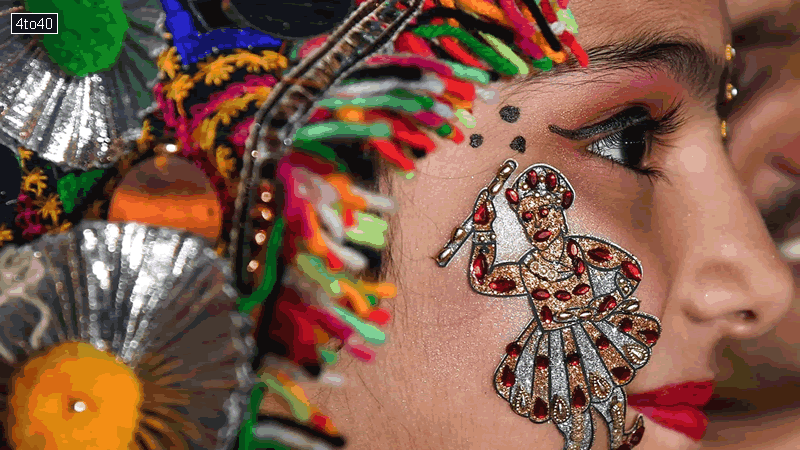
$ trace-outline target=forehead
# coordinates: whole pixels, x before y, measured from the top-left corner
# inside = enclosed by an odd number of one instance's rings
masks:
[[[627,40],[633,36],[654,32],[668,32],[697,40],[714,53],[722,53],[730,34],[724,0],[573,0],[568,3],[579,25],[579,41],[585,49]]]

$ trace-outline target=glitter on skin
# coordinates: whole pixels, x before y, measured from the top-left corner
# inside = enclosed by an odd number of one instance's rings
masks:
[[[521,136],[518,136],[514,138],[510,144],[510,148],[520,153],[524,153],[526,149],[526,142],[525,138]]]
[[[501,118],[505,121],[509,123],[514,123],[519,119],[520,115],[520,108],[513,106],[505,106],[501,108],[499,113]]]
[[[474,148],[478,148],[479,147],[483,144],[483,140],[484,140],[483,136],[479,134],[472,134],[470,137],[470,146]]]

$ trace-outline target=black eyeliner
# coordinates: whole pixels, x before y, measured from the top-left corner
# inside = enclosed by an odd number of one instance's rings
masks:
[[[632,126],[640,125],[653,120],[647,108],[643,106],[636,106],[627,109],[604,121],[597,124],[588,126],[573,130],[565,129],[552,124],[548,126],[549,131],[574,141],[583,141],[601,134],[608,134],[621,131]]]

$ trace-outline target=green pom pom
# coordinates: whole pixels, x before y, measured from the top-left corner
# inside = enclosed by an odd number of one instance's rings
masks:
[[[76,176],[75,173],[70,173],[59,179],[57,183],[57,190],[65,212],[69,214],[72,213],[79,200],[87,195],[87,194],[94,186],[105,171],[102,169],[87,172]]]
[[[128,28],[128,22],[120,0],[25,0],[27,12],[40,13],[59,13],[58,34],[51,34],[42,36],[42,43],[52,61],[70,75],[80,76],[110,68],[115,62],[121,50],[124,38]]]

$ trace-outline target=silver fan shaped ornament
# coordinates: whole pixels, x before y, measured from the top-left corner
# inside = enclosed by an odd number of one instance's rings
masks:
[[[151,106],[153,100],[149,85],[157,78],[158,70],[154,59],[167,46],[159,33],[164,16],[159,0],[122,0],[122,6],[129,25],[118,58],[109,69],[81,76],[69,76],[50,58],[36,35],[7,34],[0,48],[0,125],[0,143],[14,149],[21,145],[65,169],[80,169],[103,168],[111,165],[141,133],[140,112]],[[0,0],[0,28],[10,31],[11,13],[24,11],[15,0]]]
[[[95,221],[83,223],[67,233],[46,236],[29,245],[4,249],[0,256],[0,383],[7,384],[6,389],[0,389],[0,408],[10,408],[9,377],[33,357],[65,343],[87,343],[96,349],[116,356],[116,360],[130,368],[143,385],[134,449],[227,449],[232,446],[243,418],[254,379],[249,363],[254,347],[250,320],[237,312],[237,292],[230,286],[230,269],[203,238],[180,231],[131,223],[112,223]],[[0,444],[7,444],[12,431],[8,426]],[[87,406],[75,403],[73,411]]]

